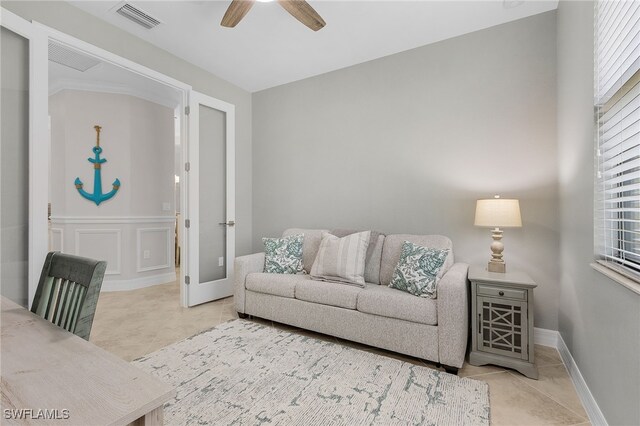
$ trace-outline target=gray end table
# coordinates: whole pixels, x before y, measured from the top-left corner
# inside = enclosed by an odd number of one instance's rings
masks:
[[[484,267],[470,266],[468,275],[472,291],[472,344],[469,360],[470,364],[478,366],[488,364],[493,364],[514,369],[532,379],[538,379],[538,372],[534,362],[534,353],[533,332],[534,328],[533,290],[537,285],[527,274],[519,272],[496,273],[487,271]]]

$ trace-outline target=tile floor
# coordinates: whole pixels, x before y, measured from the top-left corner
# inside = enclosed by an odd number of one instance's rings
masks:
[[[179,302],[179,288],[176,282],[137,290],[122,292],[105,292],[100,295],[91,337],[92,342],[128,361],[132,360],[219,324],[237,318],[232,297],[191,308],[181,308]],[[538,380],[531,380],[516,372],[493,366],[476,367],[467,364],[459,371],[458,375],[488,382],[490,389],[491,419],[493,425],[586,425],[590,423],[573,385],[557,351],[553,348],[536,345],[535,354],[540,376]],[[436,369],[433,364],[414,358],[319,334],[264,320],[255,319],[264,324],[331,341]]]

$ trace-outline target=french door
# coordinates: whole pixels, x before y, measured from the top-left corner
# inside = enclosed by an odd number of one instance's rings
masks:
[[[187,306],[192,306],[233,295],[233,260],[235,256],[235,107],[227,103],[191,90],[189,97],[189,111],[188,115],[189,133],[185,169],[185,175],[188,188],[188,196],[186,200],[185,233],[187,252],[187,269],[184,273],[183,290],[184,300]]]
[[[3,234],[3,249],[10,251],[9,260],[3,259],[3,269],[0,273],[3,280],[3,293],[11,295],[13,299],[30,307],[34,297],[42,266],[47,253],[48,234],[47,213],[48,188],[47,183],[47,175],[49,156],[49,145],[41,142],[47,141],[47,108],[48,86],[47,38],[41,29],[9,11],[2,9],[0,15],[0,22],[4,35],[13,38],[23,38],[26,42],[28,53],[21,73],[28,75],[28,111],[26,117],[21,117],[20,105],[16,101],[11,106],[11,113],[16,114],[4,123],[3,138],[6,130],[10,143],[15,143],[14,138],[22,136],[16,129],[23,118],[28,122],[28,152],[26,158],[17,158],[11,169],[16,172],[27,170],[28,181],[23,173],[13,184],[16,189],[9,194],[3,194],[3,202],[10,206],[2,220]],[[3,53],[3,58],[23,59],[19,53],[12,50]],[[15,95],[16,90],[8,90],[11,96]],[[28,193],[26,203],[23,198]],[[2,176],[11,178],[15,176]]]

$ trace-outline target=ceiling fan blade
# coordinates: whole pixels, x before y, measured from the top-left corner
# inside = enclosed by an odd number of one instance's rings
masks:
[[[254,0],[233,0],[227,10],[220,24],[225,27],[235,27],[243,18],[248,12],[254,4]]]
[[[278,2],[285,10],[302,23],[314,31],[318,31],[326,25],[325,21],[322,18],[305,0],[278,0]]]

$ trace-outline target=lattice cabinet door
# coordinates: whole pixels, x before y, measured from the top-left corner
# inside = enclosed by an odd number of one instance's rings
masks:
[[[477,304],[478,350],[524,360],[528,360],[528,343],[527,302],[523,302],[489,297],[477,297]]]

